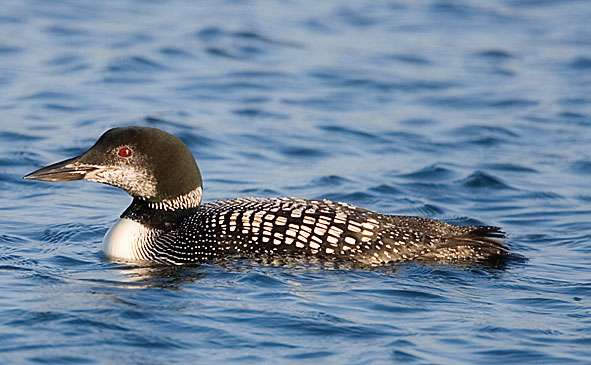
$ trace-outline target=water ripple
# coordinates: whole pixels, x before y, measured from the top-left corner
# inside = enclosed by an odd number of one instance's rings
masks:
[[[477,189],[489,189],[498,190],[513,189],[511,187],[498,178],[486,173],[482,171],[477,171],[472,174],[464,179],[460,181],[462,185],[468,188]]]

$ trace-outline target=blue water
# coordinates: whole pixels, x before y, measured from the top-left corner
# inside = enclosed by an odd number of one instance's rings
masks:
[[[394,1],[350,2],[330,1],[77,1],[5,0],[0,12],[0,364],[124,363],[128,364],[209,363],[491,363],[591,363],[591,10],[589,1]],[[205,201],[248,196],[290,196],[343,201],[385,213],[426,216],[458,224],[498,224],[508,233],[511,250],[525,259],[509,261],[505,268],[407,265],[365,270],[313,265],[282,267],[239,261],[181,269],[148,269],[108,262],[99,254],[99,244],[106,231],[131,200],[116,188],[86,182],[50,183],[23,181],[22,176],[37,168],[84,152],[107,128],[132,124],[158,127],[182,137],[196,157],[204,177]]]

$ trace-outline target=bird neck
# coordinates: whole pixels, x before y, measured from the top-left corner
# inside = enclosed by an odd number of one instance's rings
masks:
[[[139,197],[135,197],[130,205],[121,215],[121,219],[130,219],[152,229],[166,232],[176,228],[179,223],[185,218],[195,213],[199,208],[202,196],[202,188],[198,187],[188,193],[172,199],[158,201],[156,202],[146,200]]]
[[[182,194],[174,198],[156,201],[150,201],[146,199],[139,197],[134,199],[140,200],[146,202],[149,208],[166,211],[171,211],[183,209],[198,208],[201,202],[202,198],[202,188],[200,184],[198,187],[188,192],[189,193]]]

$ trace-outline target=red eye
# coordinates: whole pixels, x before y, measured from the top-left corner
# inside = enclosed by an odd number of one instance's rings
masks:
[[[132,151],[127,147],[123,147],[118,151],[119,156],[126,158],[130,157],[132,153]]]

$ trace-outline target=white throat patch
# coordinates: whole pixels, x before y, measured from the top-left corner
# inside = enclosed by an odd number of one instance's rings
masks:
[[[149,260],[145,253],[149,250],[146,246],[154,235],[158,234],[158,231],[147,227],[133,220],[124,218],[120,220],[111,227],[103,239],[103,251],[106,256],[110,258],[116,259],[138,261]]]

